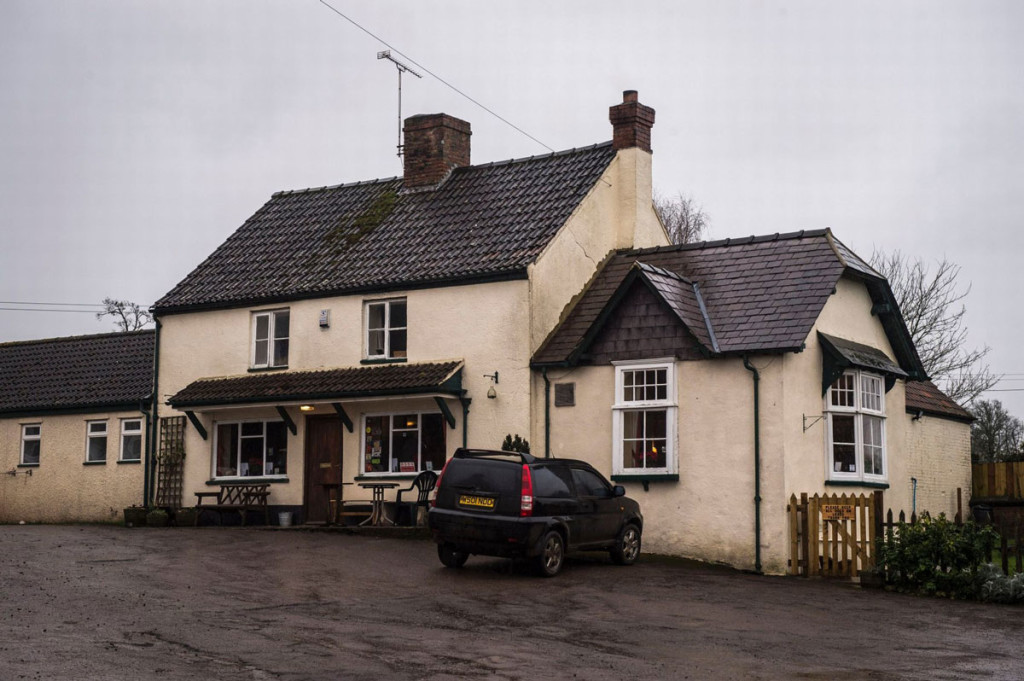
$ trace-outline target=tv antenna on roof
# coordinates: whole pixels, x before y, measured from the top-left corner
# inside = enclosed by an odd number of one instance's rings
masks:
[[[378,60],[382,59],[386,59],[395,64],[398,74],[398,135],[397,154],[400,158],[403,154],[402,133],[402,115],[401,111],[402,99],[402,75],[405,71],[419,78],[423,78],[420,74],[401,61],[391,56],[391,50],[384,50],[377,53]]]

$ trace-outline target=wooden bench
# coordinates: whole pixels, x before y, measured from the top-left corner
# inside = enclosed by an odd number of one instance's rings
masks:
[[[199,519],[203,510],[226,511],[236,511],[240,513],[242,526],[246,525],[246,512],[251,511],[263,511],[265,524],[269,525],[269,510],[267,502],[270,493],[268,484],[259,484],[242,483],[238,484],[223,484],[217,492],[195,492],[197,498],[195,524],[198,525]],[[206,501],[207,497],[213,500]]]

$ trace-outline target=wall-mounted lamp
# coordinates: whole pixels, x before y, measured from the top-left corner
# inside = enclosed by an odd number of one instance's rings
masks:
[[[912,418],[913,422],[921,419],[923,415],[923,411],[922,410],[918,410]]]
[[[499,383],[499,373],[500,372],[496,371],[492,374],[488,374],[482,375],[486,378],[490,378],[492,382],[487,392],[487,398],[491,399],[495,399],[497,396],[496,391],[494,386]]]
[[[315,407],[312,405],[300,405],[299,408],[300,412],[311,412],[315,410]]]

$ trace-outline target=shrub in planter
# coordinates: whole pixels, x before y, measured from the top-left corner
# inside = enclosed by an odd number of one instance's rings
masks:
[[[140,506],[130,506],[132,507],[127,507],[123,510],[124,516],[124,525],[127,527],[138,527],[146,525],[147,508]]]
[[[198,512],[194,507],[178,508],[174,512],[174,525],[180,527],[189,527],[194,526],[197,514]]]
[[[164,527],[168,525],[169,521],[169,516],[166,510],[160,508],[156,508],[149,511],[146,516],[146,525],[153,527]]]
[[[903,592],[963,598],[979,598],[985,581],[981,568],[990,562],[997,535],[991,527],[977,525],[972,520],[963,525],[956,525],[941,514],[934,519],[925,514],[916,524],[901,523],[894,529],[889,529],[879,546],[877,564],[885,573],[887,583]]]

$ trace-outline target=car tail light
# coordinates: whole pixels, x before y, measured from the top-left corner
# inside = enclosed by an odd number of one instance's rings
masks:
[[[444,464],[435,484],[434,492],[430,502],[431,507],[436,507],[437,499],[437,495],[439,492],[440,487],[442,478],[447,467],[451,460],[450,459]]]
[[[523,464],[522,471],[520,517],[527,517],[532,516],[534,499],[533,496],[532,477],[530,469],[527,464]]]

